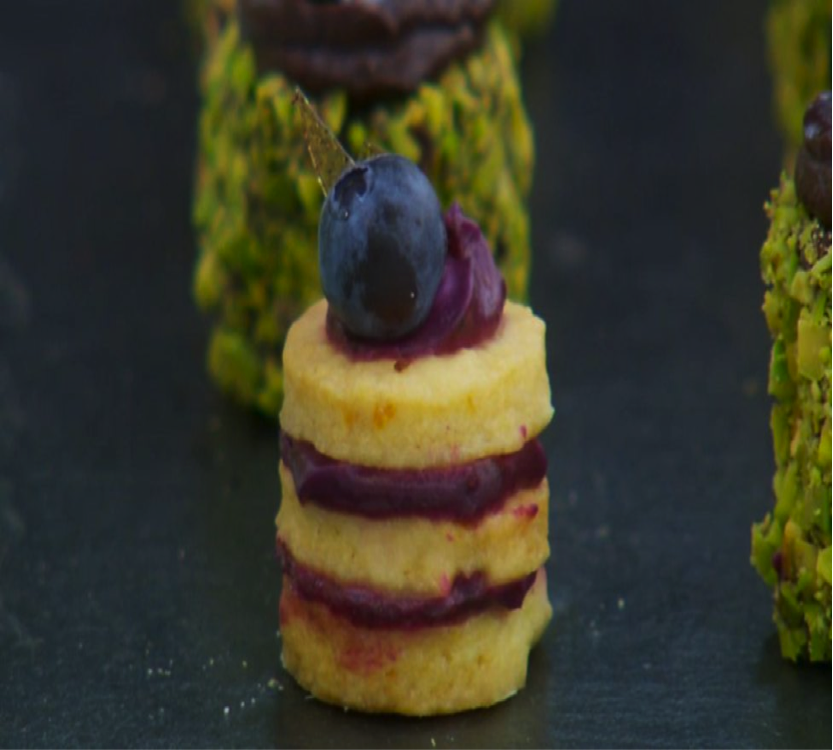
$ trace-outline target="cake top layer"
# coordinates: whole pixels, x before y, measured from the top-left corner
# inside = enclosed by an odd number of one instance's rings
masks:
[[[802,203],[810,214],[817,219],[829,230],[831,226],[831,92],[827,91],[820,94],[810,105],[805,113],[803,126],[804,132],[804,142],[797,156],[795,172],[796,190]]]
[[[496,333],[476,348],[464,348],[450,355],[419,357],[402,369],[392,360],[355,361],[332,345],[326,333],[327,304],[324,299],[310,308],[290,329],[283,352],[285,396],[280,416],[281,427],[295,439],[307,441],[325,456],[361,465],[392,468],[421,468],[427,466],[444,466],[516,451],[545,428],[553,415],[545,353],[545,325],[527,308],[507,301]]]
[[[422,82],[440,74],[453,60],[462,58],[478,46],[482,29],[495,4],[495,0],[332,0],[326,3],[307,0],[240,0],[238,7],[243,31],[254,47],[257,64],[260,72],[280,70],[309,91],[316,92],[336,87],[346,89],[353,99],[361,100],[413,92]]]

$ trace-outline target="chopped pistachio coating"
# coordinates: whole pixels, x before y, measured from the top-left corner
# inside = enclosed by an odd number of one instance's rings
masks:
[[[807,106],[820,91],[831,89],[831,0],[771,0],[766,22],[766,29],[770,64],[773,74],[774,101],[778,122],[786,138],[789,163],[803,141],[803,117]]]
[[[193,285],[197,301],[216,321],[208,356],[209,369],[219,385],[237,399],[276,419],[282,395],[281,350],[289,324],[321,294],[317,263],[317,230],[323,195],[305,148],[301,115],[292,103],[295,85],[278,73],[258,75],[251,47],[241,41],[237,24],[230,20],[209,52],[203,74],[203,105],[199,125],[199,150],[194,212],[200,250]],[[528,218],[525,203],[530,186],[533,157],[532,132],[524,110],[512,54],[504,32],[495,23],[487,28],[482,48],[462,62],[449,66],[436,83],[424,83],[412,96],[352,112],[342,90],[313,99],[321,116],[354,157],[361,158],[370,148],[402,154],[420,165],[433,184],[444,207],[457,200],[465,212],[479,221],[505,277],[509,295],[521,301],[525,298],[530,258]]]
[[[773,511],[752,528],[752,563],[774,592],[774,615],[783,656],[792,660],[831,661],[831,259],[830,236],[798,201],[793,180],[784,174],[779,189],[773,192],[766,209],[772,223],[761,253],[761,269],[766,288],[763,309],[773,339],[768,388],[775,401],[771,415],[776,471],[773,483],[776,502]]]

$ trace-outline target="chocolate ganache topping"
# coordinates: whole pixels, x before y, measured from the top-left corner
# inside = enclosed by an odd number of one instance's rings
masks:
[[[372,628],[419,628],[451,624],[496,607],[512,610],[520,608],[537,575],[537,571],[516,580],[496,585],[490,584],[485,575],[478,572],[469,575],[459,574],[454,579],[446,595],[429,597],[396,596],[356,584],[344,584],[297,561],[286,546],[279,539],[277,549],[286,575],[300,598],[326,604],[334,614],[345,617],[356,626]]]
[[[804,142],[797,156],[795,172],[795,182],[798,196],[810,214],[816,218],[829,230],[831,226],[831,93],[827,91],[820,94],[806,110],[803,123],[804,133]]]
[[[401,364],[422,356],[451,354],[463,348],[475,346],[489,339],[499,326],[506,297],[506,284],[495,264],[487,243],[476,223],[464,216],[456,202],[449,208],[444,217],[447,239],[447,254],[442,278],[431,308],[425,321],[412,333],[393,341],[365,340],[353,336],[328,309],[327,322],[327,333],[331,343],[348,355],[358,360],[395,359]]]
[[[488,457],[453,466],[418,469],[385,469],[356,465],[330,458],[318,452],[311,443],[297,440],[281,432],[281,458],[292,475],[297,496],[302,504],[312,503],[333,511],[354,514],[376,519],[400,517],[418,517],[436,520],[451,520],[460,523],[476,523],[489,513],[500,509],[505,501],[518,490],[537,487],[546,475],[547,459],[539,440],[529,440],[518,452]]]
[[[254,48],[259,71],[281,71],[312,93],[336,87],[345,88],[354,100],[413,92],[422,82],[440,74],[449,63],[466,55],[479,44],[482,29],[495,4],[495,0],[328,0],[239,0],[238,7],[242,31]]]

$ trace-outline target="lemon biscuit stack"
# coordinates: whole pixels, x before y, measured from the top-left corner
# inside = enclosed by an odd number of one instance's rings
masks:
[[[424,715],[486,706],[510,696],[525,684],[528,654],[551,617],[543,565],[549,555],[547,462],[536,438],[553,416],[545,361],[544,324],[527,308],[507,301],[497,331],[477,346],[442,356],[429,354],[404,363],[388,359],[362,361],[337,348],[326,333],[327,301],[313,305],[290,329],[284,352],[285,399],[280,417],[283,434],[280,472],[283,498],[276,526],[285,569],[280,611],[284,664],[300,684],[320,699],[362,710]]]

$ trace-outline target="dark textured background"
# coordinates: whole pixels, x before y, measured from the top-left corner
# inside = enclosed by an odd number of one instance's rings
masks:
[[[749,566],[749,527],[772,503],[766,374],[768,350],[756,256],[766,228],[761,205],[779,175],[780,141],[772,123],[760,0],[633,3],[563,0],[549,37],[528,49],[523,67],[528,106],[537,128],[539,156],[532,206],[535,265],[531,302],[546,320],[556,417],[545,438],[554,493],[550,577],[556,617],[531,661],[528,689],[495,709],[424,721],[347,714],[306,699],[280,667],[276,629],[279,574],[273,553],[273,518],[278,502],[276,430],[224,402],[204,376],[205,324],[192,307],[189,287],[194,248],[188,220],[196,102],[190,44],[176,4],[167,0],[19,2],[4,11],[0,32],[0,745],[383,746],[831,746],[831,671],[782,663],[770,619],[770,596]]]

